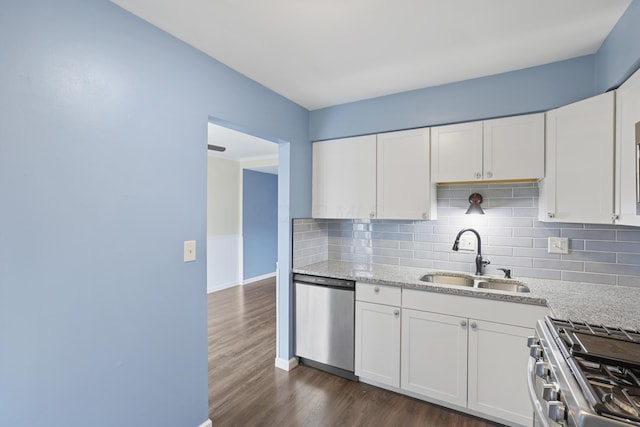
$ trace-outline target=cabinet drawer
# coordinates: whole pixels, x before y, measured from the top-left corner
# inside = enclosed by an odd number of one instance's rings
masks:
[[[398,287],[358,282],[356,284],[356,300],[386,305],[399,306],[401,305],[401,297],[402,289]]]
[[[538,320],[549,314],[549,309],[544,306],[524,304],[515,302],[494,300],[416,290],[406,289],[403,296],[403,308],[451,315],[508,324],[529,328],[533,328]]]

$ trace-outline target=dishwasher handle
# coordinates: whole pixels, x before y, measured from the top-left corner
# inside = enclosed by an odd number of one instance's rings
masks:
[[[293,283],[300,283],[319,286],[348,289],[355,289],[355,281],[334,278],[299,274],[294,274],[293,279]]]

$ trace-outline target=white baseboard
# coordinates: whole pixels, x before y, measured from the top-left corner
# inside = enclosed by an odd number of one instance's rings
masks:
[[[236,286],[241,285],[241,283],[237,282],[229,282],[227,283],[219,284],[215,286],[207,288],[207,292],[208,294],[226,289]]]
[[[264,275],[258,276],[252,278],[246,279],[243,281],[243,285],[244,285],[262,280],[274,277],[276,276],[276,272],[272,272],[274,273],[269,273]]]
[[[211,420],[209,419],[207,419],[207,420],[198,426],[199,427],[212,427],[213,425]]]
[[[291,371],[292,370],[298,366],[298,357],[294,357],[288,360],[279,358],[275,358],[275,366],[280,369],[287,371]]]

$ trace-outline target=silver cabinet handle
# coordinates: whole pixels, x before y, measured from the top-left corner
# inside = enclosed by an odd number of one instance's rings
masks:
[[[372,210],[369,215],[370,218],[374,218],[375,216],[375,214]]]
[[[547,214],[548,218],[554,218],[555,216],[555,214],[551,212],[548,212]]]
[[[618,214],[614,214],[611,216],[611,220],[614,222],[619,219],[619,215]]]
[[[466,327],[467,325],[467,324],[466,320],[462,320],[461,319],[460,324],[462,327]]]
[[[477,324],[475,321],[470,323],[470,327],[473,329],[476,329],[478,325]]]
[[[380,291],[380,290],[379,286],[375,286],[374,289],[374,293],[378,294]]]
[[[482,174],[480,172],[476,172],[475,174],[475,178],[477,179],[481,179],[482,178]]]
[[[395,311],[394,309],[394,317],[397,318],[399,317],[400,313],[400,311],[396,309]]]
[[[487,173],[486,171],[486,177],[488,178],[492,178],[493,176],[492,172],[488,171]]]

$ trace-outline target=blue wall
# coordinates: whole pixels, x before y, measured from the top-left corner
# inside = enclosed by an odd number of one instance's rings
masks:
[[[245,280],[276,272],[277,258],[278,196],[278,176],[273,174],[259,172],[245,169],[243,173],[242,216],[243,256],[243,277]]]
[[[603,93],[612,88],[616,88],[640,67],[640,0],[633,0],[623,15],[596,54],[596,89],[597,93]]]
[[[0,18],[0,308],[0,426],[22,427],[44,424],[51,427],[102,426],[196,427],[208,418],[206,288],[206,160],[207,120],[218,119],[279,143],[288,154],[280,167],[298,186],[286,186],[278,201],[283,221],[289,223],[292,213],[309,216],[310,171],[289,165],[289,159],[310,164],[307,111],[139,19],[106,0],[27,0],[3,2]],[[279,288],[284,323],[280,334],[283,357],[289,358],[289,281]],[[183,240],[197,240],[198,261],[182,263]],[[284,227],[277,239],[290,248],[290,227]],[[283,259],[284,277],[288,279],[289,257]]]
[[[317,140],[460,122],[542,111],[570,103],[594,95],[594,56],[585,56],[578,58],[496,75],[385,96],[312,111],[310,115],[310,140]]]

